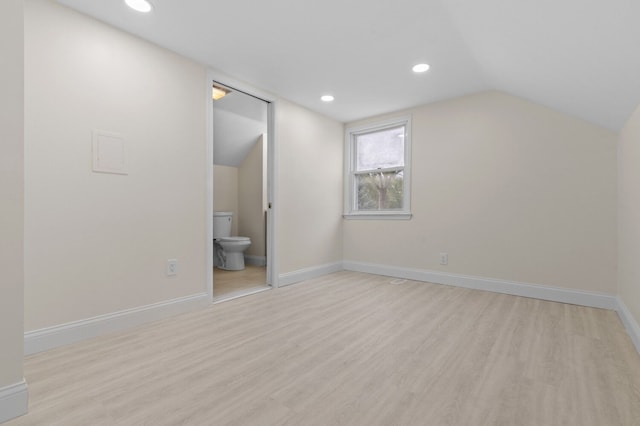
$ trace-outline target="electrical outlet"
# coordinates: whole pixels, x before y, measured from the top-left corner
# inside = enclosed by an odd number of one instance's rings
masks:
[[[166,269],[166,275],[169,276],[176,276],[178,272],[178,260],[176,259],[169,259],[167,260]]]
[[[448,253],[445,252],[441,252],[440,255],[440,265],[448,265]]]

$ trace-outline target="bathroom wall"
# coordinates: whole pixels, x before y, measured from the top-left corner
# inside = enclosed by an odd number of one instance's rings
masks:
[[[239,210],[238,191],[238,168],[218,165],[214,165],[214,186],[213,207],[214,211],[220,211],[231,212],[235,215],[232,224],[232,235],[238,235],[238,214]]]
[[[640,324],[640,188],[640,127],[640,105],[629,119],[620,134],[618,157],[618,175],[619,179],[618,190],[619,201],[618,199],[619,279],[619,297],[634,318],[636,328]],[[636,329],[636,333],[640,333],[640,327]],[[640,334],[636,334],[636,339],[640,338]],[[636,345],[640,344],[637,340]]]
[[[344,220],[344,260],[555,286],[572,289],[615,294],[617,277],[616,196],[616,133],[502,92],[491,91],[428,105],[401,112],[412,114],[412,220]],[[440,252],[448,252],[449,266],[439,265]]]
[[[24,245],[23,226],[24,204],[24,117],[23,74],[24,70],[23,53],[23,6],[21,0],[3,0],[0,4],[0,68],[2,75],[0,82],[0,140],[2,144],[2,152],[0,156],[0,269],[2,273],[0,280],[0,423],[26,412],[27,406],[26,388],[23,383],[23,316],[24,266],[23,249]]]
[[[262,257],[266,256],[266,224],[265,215],[267,199],[266,189],[267,181],[267,134],[258,136],[256,143],[247,155],[238,169],[238,212],[237,217],[238,231],[237,235],[249,237],[252,243],[244,255]]]
[[[29,331],[188,296],[206,293],[206,223],[206,169],[205,68],[199,64],[47,0],[25,1],[25,329]],[[92,173],[92,132],[95,128],[124,135],[128,149],[128,175]],[[179,274],[173,278],[164,275],[168,258],[179,259]]]
[[[342,215],[343,193],[342,185],[343,163],[343,124],[285,100],[279,99],[276,106],[277,170],[278,190],[278,259],[279,275],[342,261]]]

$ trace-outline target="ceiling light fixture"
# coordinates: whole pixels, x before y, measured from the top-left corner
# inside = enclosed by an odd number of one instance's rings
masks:
[[[150,3],[146,0],[125,0],[125,3],[131,8],[139,12],[143,13],[147,13],[151,11],[152,9],[151,3]]]
[[[418,73],[422,73],[427,71],[431,67],[427,64],[425,63],[421,63],[416,65],[412,67],[413,72]]]
[[[324,95],[320,97],[323,102],[332,102],[334,100],[334,96],[330,95]]]
[[[214,84],[212,87],[212,96],[213,100],[218,100],[230,93],[230,90]]]

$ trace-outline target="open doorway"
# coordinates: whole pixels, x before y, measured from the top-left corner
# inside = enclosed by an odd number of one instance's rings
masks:
[[[245,92],[213,81],[212,119],[213,157],[213,213],[211,219],[213,231],[213,248],[212,295],[214,301],[224,300],[268,289],[271,283],[270,274],[271,253],[268,248],[270,237],[270,172],[270,120],[272,106],[270,102]]]

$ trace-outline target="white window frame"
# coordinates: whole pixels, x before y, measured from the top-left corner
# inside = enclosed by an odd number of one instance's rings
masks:
[[[411,218],[411,155],[411,115],[406,115],[345,128],[345,155],[344,174],[345,178],[344,197],[344,219],[394,219],[407,220]],[[356,160],[356,139],[358,135],[379,131],[400,126],[405,126],[404,145],[403,194],[403,205],[401,209],[387,210],[357,210]],[[397,166],[390,169],[397,169]],[[381,171],[389,171],[385,169]]]

